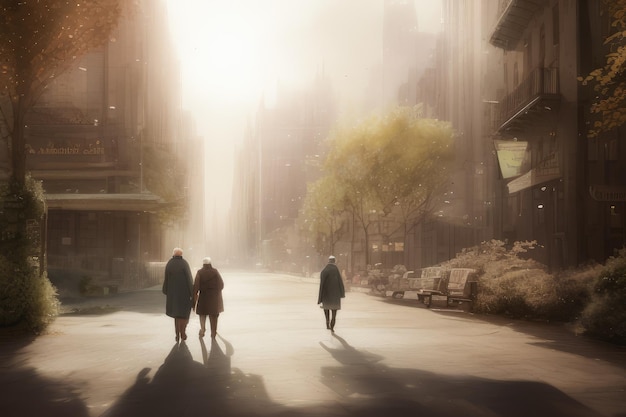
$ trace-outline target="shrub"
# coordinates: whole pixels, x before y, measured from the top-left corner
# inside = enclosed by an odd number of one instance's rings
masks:
[[[621,345],[626,345],[626,248],[620,250],[616,257],[611,257],[606,263],[604,268],[599,275],[594,285],[591,300],[583,312],[580,321],[587,334],[597,338]]]
[[[542,311],[547,301],[554,297],[554,288],[551,278],[547,272],[540,268],[528,268],[522,269],[503,270],[500,274],[484,275],[480,278],[479,291],[475,307],[475,311],[484,313],[499,314],[522,318],[539,318],[543,316]]]
[[[560,272],[553,277],[556,287],[556,300],[546,307],[545,315],[554,320],[561,321],[574,321],[580,319],[582,313],[588,303],[590,302],[594,283],[603,266],[595,263],[575,269],[571,269]]]
[[[594,275],[593,269],[575,273],[571,271],[555,276],[549,273],[544,265],[532,259],[526,257],[526,253],[534,249],[536,242],[532,241],[515,242],[509,249],[503,241],[492,240],[464,250],[453,259],[442,265],[449,268],[460,267],[472,268],[478,271],[479,279],[479,289],[474,308],[474,312],[488,314],[500,314],[520,318],[565,321],[577,319],[590,296],[590,284]]]
[[[13,260],[0,255],[0,295],[0,326],[11,326],[19,324],[23,325],[32,332],[38,333],[45,329],[50,322],[58,315],[59,303],[56,297],[56,290],[45,275],[39,276],[38,268],[27,260]]]
[[[10,326],[19,324],[36,333],[42,331],[58,313],[58,302],[55,289],[48,279],[46,273],[39,270],[38,260],[40,255],[39,238],[37,234],[31,235],[26,225],[27,219],[41,222],[45,211],[42,184],[27,176],[25,187],[13,183],[0,187],[0,201],[7,202],[0,218],[0,228],[3,232],[0,241],[1,250],[0,261],[0,326]]]

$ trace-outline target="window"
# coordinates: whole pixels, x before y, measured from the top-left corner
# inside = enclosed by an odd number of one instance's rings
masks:
[[[605,156],[606,160],[613,161],[618,161],[619,159],[619,144],[618,140],[614,139],[610,139],[605,145],[605,151],[606,155]]]
[[[533,52],[532,37],[528,37],[530,38],[527,38],[525,43],[524,64],[524,69],[526,72],[526,74],[529,74],[533,66]]]
[[[611,229],[617,229],[619,230],[623,228],[623,222],[621,214],[623,210],[623,203],[613,203],[609,205],[609,224]]]

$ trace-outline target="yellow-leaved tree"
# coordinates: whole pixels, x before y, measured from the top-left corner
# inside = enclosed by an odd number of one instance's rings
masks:
[[[317,188],[309,189],[314,195],[306,197],[321,200],[320,206],[327,207],[328,190],[332,189],[332,211],[339,214],[349,213],[362,232],[365,249],[370,247],[370,234],[380,232],[375,228],[392,217],[399,226],[399,232],[406,241],[410,231],[438,207],[439,197],[448,184],[454,158],[453,131],[449,123],[416,117],[412,108],[398,107],[381,116],[374,116],[354,126],[337,130],[330,138],[330,150],[325,163],[324,194]],[[365,253],[365,263],[370,264],[370,253],[368,248]],[[405,250],[405,263],[407,254]]]
[[[593,138],[604,132],[608,132],[626,123],[626,0],[604,0],[605,7],[609,14],[610,24],[610,33],[603,42],[608,51],[604,65],[590,72],[587,76],[579,78],[583,85],[591,84],[596,92],[590,111],[595,120],[588,132],[588,137]]]

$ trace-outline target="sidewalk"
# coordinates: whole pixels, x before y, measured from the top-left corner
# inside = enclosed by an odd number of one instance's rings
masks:
[[[219,338],[198,338],[198,320],[192,315],[186,343],[175,344],[171,319],[163,315],[164,299],[159,287],[97,299],[79,300],[68,306],[78,313],[60,315],[47,334],[34,338],[1,341],[0,350],[0,413],[1,417],[42,416],[96,417],[187,416],[334,416],[533,417],[626,417],[626,350],[574,336],[561,327],[494,318],[486,319],[463,313],[447,313],[392,303],[382,298],[356,292],[347,294],[334,336],[323,327],[322,315],[315,304],[317,283],[276,275],[226,275],[225,312],[220,318]]]

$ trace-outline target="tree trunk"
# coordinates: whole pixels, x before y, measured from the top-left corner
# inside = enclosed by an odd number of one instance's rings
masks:
[[[23,188],[25,184],[26,170],[25,135],[24,122],[25,111],[24,110],[24,98],[18,98],[17,102],[13,102],[13,129],[11,137],[11,152],[12,178],[19,188]]]
[[[356,273],[355,268],[355,258],[354,254],[355,238],[355,222],[356,224],[355,216],[353,212],[350,212],[351,216],[352,224],[351,231],[350,262],[350,270],[353,276]]]
[[[409,250],[409,244],[408,240],[409,236],[408,231],[408,220],[405,219],[403,223],[404,234],[403,239],[403,251],[404,249],[403,256],[403,261],[406,268],[409,269],[409,257],[410,259]]]

